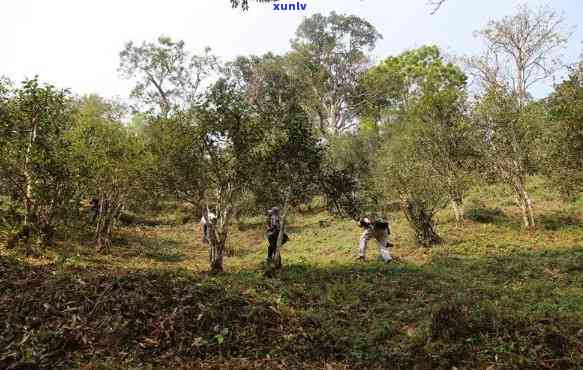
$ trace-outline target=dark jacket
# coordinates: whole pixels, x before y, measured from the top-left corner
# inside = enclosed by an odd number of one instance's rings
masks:
[[[389,235],[390,235],[390,227],[388,223],[388,222],[381,220],[377,220],[373,222],[368,221],[364,218],[361,218],[359,222],[360,227],[367,229],[370,229],[376,231],[381,231],[386,230]]]

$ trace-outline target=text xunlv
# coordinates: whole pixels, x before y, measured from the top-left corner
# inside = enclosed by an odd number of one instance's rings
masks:
[[[296,4],[290,3],[284,4],[278,3],[274,3],[273,6],[273,10],[291,11],[292,10],[301,10],[303,11],[307,9],[307,5],[305,2],[304,4],[297,2]]]

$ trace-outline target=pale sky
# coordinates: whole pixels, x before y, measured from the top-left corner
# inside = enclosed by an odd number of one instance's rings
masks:
[[[271,51],[282,53],[289,49],[289,42],[302,18],[314,13],[327,14],[332,11],[360,16],[370,21],[384,36],[373,53],[376,60],[427,44],[437,44],[448,53],[458,55],[477,54],[481,44],[472,32],[483,27],[489,20],[512,14],[517,5],[526,1],[512,0],[449,0],[436,15],[431,15],[427,0],[301,0],[307,4],[307,11],[275,12],[270,4],[253,3],[249,12],[243,13],[237,9],[231,9],[229,0],[103,0],[99,1],[73,0],[0,0],[0,73],[17,82],[24,78],[39,75],[40,79],[64,88],[69,88],[76,94],[97,93],[106,97],[127,98],[132,84],[120,78],[117,72],[119,53],[127,41],[152,41],[161,35],[184,40],[188,48],[197,52],[209,45],[224,61],[238,55],[261,54]],[[583,0],[526,0],[531,5],[549,4],[555,9],[565,13],[568,27],[575,30],[565,54],[567,62],[575,61],[583,52]],[[537,95],[544,95],[548,88],[539,86]]]

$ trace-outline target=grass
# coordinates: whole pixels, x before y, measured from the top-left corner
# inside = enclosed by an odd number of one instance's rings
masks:
[[[0,368],[17,364],[40,368],[181,368],[224,369],[229,368],[358,369],[583,369],[583,203],[566,204],[545,191],[544,183],[535,178],[534,197],[539,227],[533,231],[520,230],[520,216],[501,187],[491,186],[472,192],[466,203],[467,223],[458,229],[449,210],[440,213],[438,231],[447,242],[431,250],[417,248],[401,213],[390,214],[398,263],[384,265],[376,260],[378,253],[371,242],[368,262],[356,261],[359,230],[353,222],[334,219],[324,213],[295,215],[283,253],[285,269],[275,278],[266,278],[262,272],[266,251],[262,218],[248,219],[238,228],[234,226],[223,276],[207,276],[208,258],[196,224],[147,226],[129,226],[119,231],[110,255],[95,255],[92,247],[74,241],[61,243],[38,258],[25,258],[12,251],[0,250],[0,352]]]

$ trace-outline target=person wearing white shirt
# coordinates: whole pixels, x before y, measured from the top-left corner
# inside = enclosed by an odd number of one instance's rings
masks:
[[[203,243],[208,244],[210,240],[209,228],[208,225],[209,223],[213,224],[216,220],[216,215],[213,213],[209,211],[208,214],[208,221],[203,214],[200,223],[202,226]]]

